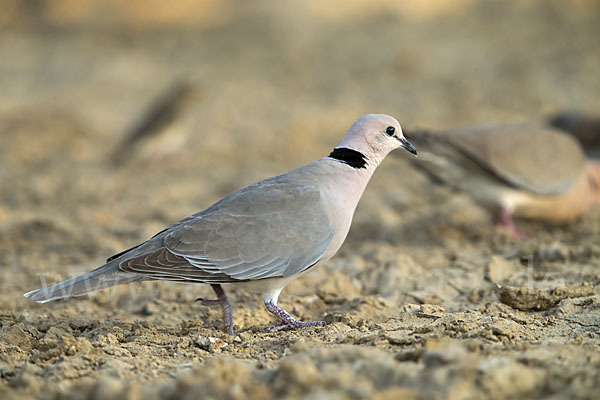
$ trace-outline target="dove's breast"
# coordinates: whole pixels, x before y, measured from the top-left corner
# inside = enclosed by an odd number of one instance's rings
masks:
[[[327,225],[334,236],[320,259],[312,265],[307,267],[301,272],[292,276],[271,278],[256,281],[239,283],[253,291],[265,293],[271,291],[277,292],[287,284],[321,265],[335,255],[347,237],[356,207],[372,173],[370,169],[356,169],[329,159],[323,158],[289,173],[284,178],[287,182],[291,181],[295,184],[319,187],[320,198],[319,207],[323,207],[324,213],[327,217],[317,223]]]

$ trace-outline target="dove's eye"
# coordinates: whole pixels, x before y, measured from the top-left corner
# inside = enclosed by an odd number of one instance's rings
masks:
[[[388,136],[393,136],[395,132],[395,128],[392,126],[388,126],[385,131]]]

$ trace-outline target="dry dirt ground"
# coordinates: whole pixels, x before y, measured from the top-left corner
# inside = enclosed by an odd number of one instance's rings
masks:
[[[36,305],[21,296],[24,292],[98,266],[107,257],[144,240],[166,226],[205,207],[236,188],[327,155],[356,117],[368,112],[391,113],[407,126],[447,127],[485,121],[540,120],[555,109],[574,108],[597,113],[600,108],[600,5],[595,1],[453,2],[330,2],[254,2],[204,1],[202,12],[153,12],[149,9],[112,11],[120,2],[86,1],[93,12],[68,0],[20,3],[6,0],[8,13],[0,20],[0,358],[0,399],[90,398],[101,399],[208,398],[255,399],[272,397],[311,398],[597,398],[600,388],[600,304],[598,297],[600,262],[600,210],[596,209],[565,227],[522,221],[526,239],[517,242],[490,226],[488,216],[467,197],[431,183],[402,155],[388,158],[377,171],[360,204],[347,243],[328,264],[285,288],[280,303],[301,319],[326,319],[325,327],[267,333],[263,329],[275,321],[263,308],[260,296],[228,287],[234,305],[235,337],[225,335],[219,311],[194,303],[194,298],[211,296],[210,287],[152,283],[119,287],[87,297]],[[125,136],[142,120],[157,97],[181,80],[194,86],[193,94],[174,104],[167,127],[130,145]]]

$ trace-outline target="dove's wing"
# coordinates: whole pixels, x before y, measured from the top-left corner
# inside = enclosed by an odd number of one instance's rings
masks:
[[[575,139],[566,134],[551,128],[527,124],[517,124],[513,125],[501,125],[451,131],[449,136],[455,146],[481,165],[485,169],[492,171],[512,186],[540,195],[556,195],[566,192],[580,177],[585,167],[585,159],[583,151]]]
[[[453,186],[460,187],[464,181],[477,178],[482,181],[511,187],[538,195],[558,195],[567,191],[580,177],[585,167],[585,158],[580,146],[572,137],[551,128],[529,124],[498,124],[455,129],[441,133],[415,132],[415,141],[422,149],[422,160],[427,162],[422,166],[435,177]]]
[[[155,279],[214,282],[232,282],[294,275],[310,267],[320,260],[335,235],[320,190],[316,186],[296,185],[271,179],[238,190],[207,209],[175,225],[154,240],[162,240],[162,247],[123,260],[119,265],[123,271],[141,273]]]

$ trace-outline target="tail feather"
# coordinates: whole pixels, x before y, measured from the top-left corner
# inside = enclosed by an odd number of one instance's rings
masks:
[[[432,151],[432,148],[440,138],[440,132],[430,130],[421,128],[409,128],[404,130],[404,134],[407,139],[416,147],[420,150],[428,151]]]
[[[98,290],[145,279],[143,275],[127,273],[120,270],[117,262],[110,262],[92,271],[55,284],[25,293],[24,296],[33,300],[39,303],[43,303],[59,299],[85,295],[86,294]]]

